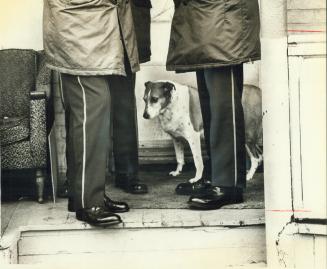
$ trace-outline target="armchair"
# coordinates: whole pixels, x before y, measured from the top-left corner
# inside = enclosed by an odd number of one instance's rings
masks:
[[[35,180],[37,188],[37,199],[39,203],[43,203],[43,196],[45,180],[47,173],[48,158],[47,137],[47,127],[46,110],[47,102],[46,93],[43,88],[44,83],[38,83],[38,79],[49,82],[51,79],[51,72],[45,69],[40,53],[32,50],[10,49],[0,50],[0,132],[1,154],[1,170],[7,170],[30,169],[35,169]]]

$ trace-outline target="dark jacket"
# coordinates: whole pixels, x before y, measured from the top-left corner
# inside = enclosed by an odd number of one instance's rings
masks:
[[[206,68],[233,65],[260,59],[260,48],[259,29],[260,31],[258,0],[186,0],[177,2],[183,2],[176,6],[171,28],[171,32],[167,62],[167,70],[184,71],[191,71]]]
[[[137,42],[138,48],[139,59],[140,63],[144,63],[150,61],[151,53],[150,27],[151,21],[150,10],[152,7],[150,0],[132,0],[132,11]]]
[[[44,14],[43,19],[44,47],[47,59],[47,65],[52,69],[58,70],[59,72],[77,75],[125,75],[124,58],[124,46],[125,46],[131,67],[133,73],[139,70],[139,60],[130,0],[44,0]]]

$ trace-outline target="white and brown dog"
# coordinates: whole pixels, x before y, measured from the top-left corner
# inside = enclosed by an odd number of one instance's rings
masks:
[[[167,81],[159,81],[149,82],[151,81],[145,83],[145,92],[144,94],[145,108],[143,116],[146,119],[151,119],[158,117],[163,130],[170,135],[173,141],[177,162],[177,167],[175,171],[170,172],[170,175],[175,176],[179,175],[181,173],[184,163],[184,149],[183,138],[187,141],[190,147],[193,156],[196,172],[195,177],[189,180],[191,184],[202,178],[203,168],[203,161],[201,151],[201,141],[200,137],[203,133],[202,118],[201,110],[199,104],[199,97],[196,89],[175,82]]]
[[[247,172],[246,179],[251,180],[260,164],[263,162],[263,141],[262,118],[262,94],[260,88],[253,85],[246,85],[246,83],[243,87],[242,99],[242,103],[244,114],[245,127],[246,145],[246,150],[250,158],[251,164],[250,168]]]
[[[145,83],[145,90],[144,94],[145,108],[143,116],[146,119],[152,119],[158,117],[163,130],[171,136],[174,145],[177,162],[177,167],[175,171],[170,172],[170,175],[176,176],[181,173],[184,163],[184,149],[183,138],[187,141],[190,147],[193,157],[196,170],[195,177],[189,180],[191,184],[202,178],[203,168],[203,161],[201,151],[201,137],[203,134],[203,126],[202,117],[198,93],[196,89],[191,87],[174,82],[168,81],[149,81]],[[262,127],[261,104],[261,92],[259,88],[251,85],[244,85],[242,99],[242,103],[244,108],[246,132],[246,148],[251,160],[251,167],[247,174],[247,180],[252,179],[257,168],[263,159],[261,147],[262,143]]]

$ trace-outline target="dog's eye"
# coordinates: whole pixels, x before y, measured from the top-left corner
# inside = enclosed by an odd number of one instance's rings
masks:
[[[156,97],[151,97],[150,101],[152,102],[150,103],[154,103],[158,102],[158,98]]]

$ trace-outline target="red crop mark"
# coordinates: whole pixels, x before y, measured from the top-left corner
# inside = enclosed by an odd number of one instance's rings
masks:
[[[324,30],[288,30],[288,32],[303,32],[306,33],[304,32],[311,33],[323,33],[327,31]]]

